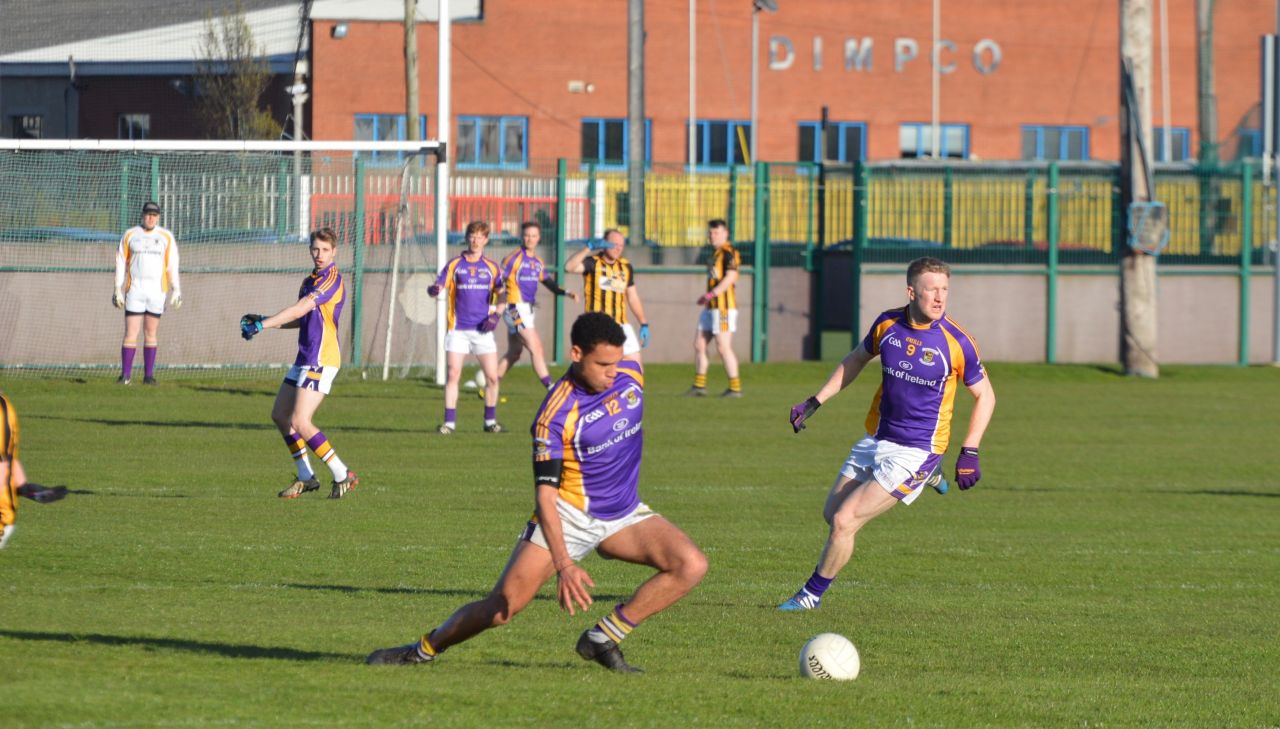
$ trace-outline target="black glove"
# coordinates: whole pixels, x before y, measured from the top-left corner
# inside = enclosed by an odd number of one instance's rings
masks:
[[[822,405],[815,397],[811,396],[803,402],[793,407],[790,412],[790,421],[796,434],[805,428],[805,421]]]
[[[36,483],[28,482],[17,489],[18,494],[25,497],[42,504],[49,503],[63,499],[67,495],[68,491],[67,487],[61,486],[46,487]]]

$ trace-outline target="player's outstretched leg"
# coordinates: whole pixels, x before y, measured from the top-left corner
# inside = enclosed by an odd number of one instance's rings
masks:
[[[421,640],[399,646],[376,650],[368,655],[365,662],[369,665],[414,665],[434,662],[437,653],[431,646],[426,635]]]

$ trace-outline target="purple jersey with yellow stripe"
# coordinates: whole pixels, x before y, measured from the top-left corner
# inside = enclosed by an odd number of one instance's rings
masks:
[[[298,352],[294,365],[311,366],[339,367],[342,361],[338,336],[338,325],[345,299],[345,289],[343,280],[334,263],[319,271],[313,273],[304,280],[299,292],[299,299],[309,296],[315,301],[316,307],[299,319]]]
[[[476,262],[466,261],[465,254],[461,254],[448,262],[438,275],[435,285],[443,287],[447,305],[447,329],[468,331],[477,329],[490,313],[490,306],[496,303],[496,297],[502,286],[499,267],[490,259],[482,255]]]
[[[960,383],[971,387],[986,376],[974,338],[947,316],[923,326],[911,323],[906,307],[882,312],[872,325],[861,346],[872,355],[881,357],[882,382],[873,399],[866,421],[866,431],[877,439],[901,445],[924,449],[937,454],[945,453],[948,445],[956,391]]]
[[[535,418],[532,428],[534,461],[563,460],[559,488],[559,498],[597,519],[612,520],[628,515],[639,504],[638,483],[642,446],[643,372],[638,362],[624,360],[619,363],[614,385],[604,392],[593,394],[578,384],[571,374],[562,377],[549,392]]]
[[[529,253],[526,249],[520,248],[502,260],[502,274],[507,294],[507,304],[525,303],[531,305],[535,303],[538,285],[551,274],[545,268],[545,263],[538,255]]]

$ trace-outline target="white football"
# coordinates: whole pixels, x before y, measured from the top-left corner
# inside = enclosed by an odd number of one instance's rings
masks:
[[[477,371],[474,377],[474,382],[476,387],[481,387],[481,388],[486,386],[486,379],[483,371]]]
[[[853,643],[842,635],[831,633],[822,633],[810,639],[801,650],[799,658],[799,669],[802,676],[810,678],[828,680],[853,680],[858,676],[860,669],[860,658],[857,650]]]

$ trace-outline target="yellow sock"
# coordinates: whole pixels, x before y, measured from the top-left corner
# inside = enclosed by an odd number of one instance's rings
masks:
[[[739,377],[729,378],[728,388],[730,391],[739,392],[741,391],[741,381]]]
[[[698,388],[705,388],[707,383],[707,375],[704,373],[699,374],[695,372],[693,387]]]

